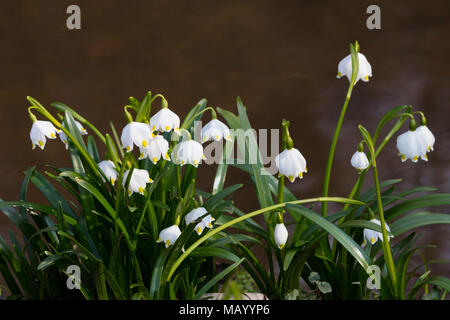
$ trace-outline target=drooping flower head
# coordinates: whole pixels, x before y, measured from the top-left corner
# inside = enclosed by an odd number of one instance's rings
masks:
[[[368,82],[370,77],[372,76],[372,68],[366,57],[361,53],[357,52],[358,62],[358,73],[356,77],[355,84],[360,80],[365,81],[363,82]],[[338,71],[337,78],[339,79],[345,76],[351,81],[352,75],[352,62],[351,55],[348,55],[339,62],[338,67]]]
[[[163,108],[150,118],[150,123],[151,131],[157,130],[161,132],[168,132],[173,130],[179,134],[180,118],[167,107],[163,107]]]
[[[435,151],[434,150],[434,148],[435,138],[433,134],[429,129],[427,126],[425,117],[422,113],[421,125],[416,129],[418,137],[421,142],[425,147],[427,152]]]
[[[111,183],[113,186],[117,179],[118,173],[114,164],[115,163],[110,160],[104,160],[97,164],[102,171],[106,177]],[[104,179],[103,176],[102,179]]]
[[[222,121],[213,118],[213,119],[204,126],[201,131],[202,143],[212,140],[219,141],[222,139],[224,139],[231,142],[232,140],[231,141],[230,131],[227,125],[225,125]]]
[[[363,151],[363,145],[361,142],[358,146],[358,150],[354,153],[351,159],[351,165],[360,172],[368,168],[369,164],[369,161],[366,155]]]
[[[56,129],[54,125],[50,121],[34,120],[30,132],[30,138],[32,142],[32,149],[35,149],[36,146],[39,146],[43,150],[45,146],[46,142],[46,138],[55,139],[57,134],[60,130]]]
[[[123,147],[129,152],[133,150],[133,144],[140,148],[144,148],[148,146],[149,141],[152,137],[152,133],[148,124],[139,122],[133,122],[135,121],[129,123],[123,128],[121,136],[121,142]]]
[[[155,164],[162,158],[166,160],[171,160],[168,154],[169,146],[168,141],[164,139],[164,137],[160,135],[157,135],[150,139],[147,146],[140,148],[140,155],[139,160],[143,159],[147,157]]]
[[[298,176],[301,180],[303,177],[303,173],[307,173],[306,160],[298,149],[292,147],[291,149],[286,149],[280,154],[275,158],[276,165],[279,170],[279,175],[283,175],[287,177],[292,184]]]
[[[287,241],[288,237],[288,231],[284,224],[285,223],[277,223],[274,230],[274,239],[279,249],[283,249]]]
[[[186,225],[187,225],[193,222],[199,218],[203,216],[208,213],[206,209],[203,207],[197,207],[190,211],[185,217],[185,221]]]
[[[371,243],[371,244],[375,244],[378,239],[380,239],[380,241],[383,241],[383,237],[381,232],[379,232],[369,229],[364,229],[363,232],[363,236],[364,240],[362,246],[366,245],[367,241]],[[370,222],[372,222],[380,226],[381,226],[380,220],[376,219],[371,219]],[[386,223],[386,229],[389,233],[390,232],[390,228]],[[393,237],[392,235],[388,235],[388,240]]]
[[[212,224],[215,219],[209,214],[200,221],[194,228],[198,235],[201,235],[204,229],[207,228],[213,228],[213,224]]]
[[[178,225],[173,225],[171,226],[166,228],[161,231],[158,238],[157,243],[163,242],[164,243],[166,248],[175,243],[178,238],[181,234],[181,230],[179,229]]]
[[[77,129],[78,129],[80,134],[83,135],[87,135],[88,133],[87,131],[79,121],[75,120],[74,119]],[[59,133],[60,140],[65,144],[65,148],[68,149],[69,144],[68,143],[66,134],[61,130]],[[62,125],[65,129],[66,127],[66,125],[64,121],[62,124]]]
[[[135,168],[132,173],[128,187],[128,194],[130,195],[135,192],[139,193],[144,196],[144,191],[146,187],[147,183],[152,183],[153,181],[149,176],[149,174],[147,170],[143,169],[137,169]],[[123,176],[122,185],[125,186],[129,173],[130,170],[126,170]]]
[[[416,129],[416,122],[413,120],[411,120],[410,125],[410,129],[397,137],[397,148],[401,157],[402,163],[408,159],[415,163],[421,158],[426,161],[428,161],[427,154],[427,146],[425,142]]]
[[[206,158],[203,153],[203,148],[201,144],[193,140],[185,140],[180,143],[176,145],[172,152],[172,161],[176,164],[178,164],[182,166],[186,164],[190,164],[194,166],[194,167],[198,167],[199,163]]]

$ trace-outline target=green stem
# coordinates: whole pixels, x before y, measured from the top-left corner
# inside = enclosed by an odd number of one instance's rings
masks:
[[[328,196],[331,171],[335,150],[341,128],[345,115],[354,85],[351,81],[347,93],[346,99],[343,106],[341,111],[336,129],[333,138],[330,149],[326,167],[325,174],[323,189],[323,198]],[[325,217],[327,216],[327,204],[325,201],[322,205],[322,216]]]
[[[374,154],[372,158],[373,162],[372,166],[373,170],[375,187],[376,189],[377,203],[380,219],[382,233],[383,239],[383,244],[382,242],[384,256],[387,266],[388,271],[391,279],[395,294],[396,296],[397,288],[397,282],[394,262],[392,256],[389,240],[387,233],[385,218],[384,217],[383,206],[381,198],[381,194],[376,164]]]
[[[171,277],[174,273],[178,267],[187,256],[201,244],[214,235],[227,228],[235,224],[263,213],[276,210],[284,207],[288,204],[301,204],[315,202],[325,202],[329,201],[341,203],[345,203],[350,202],[354,204],[365,205],[365,203],[360,201],[339,197],[317,197],[313,198],[293,201],[281,203],[257,210],[241,216],[226,223],[210,231],[205,235],[200,238],[195,242],[176,260],[171,269],[168,276],[167,281],[169,281]]]

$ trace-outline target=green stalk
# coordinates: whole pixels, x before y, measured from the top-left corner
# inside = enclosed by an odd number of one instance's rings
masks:
[[[172,267],[167,278],[168,282],[178,267],[188,256],[191,252],[208,239],[214,235],[231,226],[235,224],[263,213],[276,210],[277,209],[283,208],[288,204],[301,204],[315,202],[322,202],[331,201],[341,203],[345,203],[349,202],[353,204],[366,205],[365,203],[360,201],[339,197],[315,197],[317,198],[312,198],[281,203],[257,210],[241,216],[236,218],[210,231],[205,235],[200,238],[191,245],[175,262]]]
[[[371,157],[374,178],[374,182],[376,191],[377,202],[378,212],[380,217],[380,221],[383,239],[382,245],[384,258],[388,271],[394,290],[394,295],[397,296],[397,282],[394,262],[392,256],[389,240],[387,233],[386,224],[384,216],[383,207],[380,188],[376,162],[376,156],[372,139],[368,132],[363,126],[359,125],[358,127],[368,147]]]
[[[339,136],[341,128],[345,115],[351,96],[352,91],[356,81],[356,76],[359,68],[357,55],[358,51],[351,43],[350,47],[352,62],[352,77],[349,86],[344,104],[342,108],[334,134],[330,148],[329,154],[326,167],[323,188],[323,197],[327,197],[328,195],[330,178],[332,165],[336,146]],[[321,212],[323,217],[327,217],[327,201],[322,204]]]

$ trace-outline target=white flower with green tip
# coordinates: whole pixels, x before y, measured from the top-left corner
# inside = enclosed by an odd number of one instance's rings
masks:
[[[155,164],[162,158],[166,160],[170,160],[168,152],[169,148],[169,144],[167,140],[165,140],[163,136],[159,135],[155,135],[154,137],[150,139],[147,146],[140,148],[140,155],[139,160],[146,158],[148,158]]]
[[[351,165],[356,169],[361,171],[367,169],[367,168],[369,165],[369,161],[365,153],[361,151],[356,151],[353,155],[351,159]]]
[[[174,113],[168,107],[163,108],[150,118],[150,123],[151,131],[157,130],[161,132],[168,132],[173,130],[179,134],[180,118]]]
[[[283,249],[287,241],[288,237],[288,231],[284,224],[285,223],[277,223],[274,230],[274,239],[279,249]]]
[[[202,143],[212,140],[219,141],[222,139],[224,139],[231,142],[232,140],[230,134],[230,129],[221,121],[217,119],[213,119],[203,127],[201,131]]]
[[[398,136],[397,141],[397,148],[401,157],[402,163],[408,159],[415,163],[418,162],[418,159],[421,158],[426,161],[428,160],[426,153],[427,152],[426,145],[421,140],[420,136],[418,135],[417,130],[408,130],[408,131]]]
[[[294,182],[297,177],[301,179],[303,178],[303,173],[307,173],[306,161],[305,159],[298,149],[294,148],[286,149],[280,154],[276,156],[275,161],[277,167],[279,171],[279,176],[283,175],[287,177],[291,183]]]
[[[164,243],[166,248],[175,243],[178,238],[181,234],[181,231],[177,225],[173,225],[169,227],[164,229],[160,232],[157,242],[158,243],[162,242]]]
[[[194,166],[194,167],[198,167],[199,163],[206,158],[203,153],[203,148],[201,144],[193,140],[185,140],[177,145],[174,149],[172,153],[172,158],[173,162],[182,166],[186,164],[190,164]]]
[[[147,147],[150,139],[152,138],[152,133],[148,124],[139,122],[130,122],[124,127],[122,131],[121,138],[122,147],[126,149],[127,153],[133,150],[133,144],[141,148]]]
[[[144,191],[146,187],[147,183],[153,183],[153,181],[149,176],[149,174],[147,170],[143,169],[137,169],[135,168],[132,173],[128,187],[128,194],[131,195],[135,192],[144,195]],[[122,180],[122,185],[125,186],[129,173],[130,170],[126,170],[124,173]]]
[[[213,221],[215,221],[215,219],[209,214],[200,221],[195,227],[195,231],[196,231],[198,235],[202,235],[201,234],[205,228],[213,228]]]
[[[109,181],[110,181],[112,185],[114,185],[116,180],[117,180],[118,174],[114,162],[113,162],[110,160],[104,160],[99,163],[98,164],[98,165],[100,169],[104,174]],[[103,176],[102,179],[104,179]]]
[[[383,241],[383,237],[381,232],[374,231],[374,230],[364,228],[363,232],[363,236],[364,240],[362,245],[365,246],[367,242],[366,241],[370,242],[371,244],[375,244],[377,240]],[[372,222],[380,226],[381,226],[380,220],[376,219],[371,219],[370,222]],[[389,233],[390,232],[390,228],[386,223],[386,229]],[[388,242],[393,236],[388,235]]]
[[[364,54],[358,52],[358,73],[356,77],[355,84],[360,80],[365,81],[363,82],[368,82],[370,77],[372,76],[372,68],[370,64]],[[352,75],[352,62],[351,55],[348,55],[339,62],[338,67],[338,71],[337,78],[339,79],[345,76],[351,81]]]
[[[36,146],[39,146],[43,150],[45,146],[46,142],[46,138],[55,139],[57,134],[60,130],[56,129],[56,127],[49,121],[37,120],[33,122],[32,127],[30,131],[30,138],[32,142],[32,149],[35,149]]]

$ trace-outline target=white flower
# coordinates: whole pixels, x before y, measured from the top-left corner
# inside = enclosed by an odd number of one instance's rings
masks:
[[[358,53],[358,73],[356,77],[355,84],[361,79],[363,81],[368,82],[370,77],[372,76],[372,69],[370,64],[366,58],[364,54]],[[337,78],[339,79],[344,76],[346,76],[350,82],[351,81],[352,75],[352,62],[351,55],[348,55],[339,62],[338,67],[338,71]]]
[[[190,164],[197,167],[200,162],[206,158],[203,153],[203,148],[201,144],[193,140],[185,140],[177,145],[174,149],[172,153],[172,160],[176,164],[184,165],[186,164]]]
[[[353,155],[351,159],[351,164],[355,169],[360,170],[365,170],[369,165],[369,161],[365,153],[364,152],[356,151]]]
[[[215,219],[209,214],[200,221],[195,227],[195,229],[199,236],[203,232],[204,228],[213,228],[213,227],[212,223]]]
[[[156,113],[152,118],[151,116],[150,123],[151,131],[159,130],[161,132],[168,132],[173,129],[175,132],[179,133],[180,118],[173,112],[167,108],[163,108]]]
[[[207,210],[203,207],[198,207],[188,212],[190,213],[186,214],[185,219],[186,225],[188,225],[199,218],[207,213]]]
[[[217,119],[213,119],[203,127],[201,131],[202,141],[203,143],[210,140],[220,141],[222,138],[226,140],[231,142],[230,131],[229,129],[224,123]]]
[[[115,163],[110,160],[104,160],[99,163],[98,164],[98,165],[100,169],[108,179],[111,183],[113,186],[117,179],[118,173],[114,164]]]
[[[420,156],[423,160],[427,161],[426,149],[426,145],[421,140],[416,130],[412,131],[410,130],[398,136],[397,141],[397,146],[402,162],[407,161],[405,160],[409,159],[414,162],[417,162]]]
[[[46,142],[46,137],[50,139],[55,139],[57,134],[60,130],[56,129],[50,121],[45,121],[37,120],[33,122],[32,127],[30,131],[30,138],[32,142],[32,149],[35,149],[36,146],[39,146],[43,150],[45,146]]]
[[[149,176],[149,174],[147,170],[143,169],[136,169],[136,167],[133,171],[132,176],[131,176],[128,188],[128,194],[130,195],[134,192],[141,193],[139,194],[144,195],[144,191],[147,183],[152,183],[153,181]],[[130,170],[126,170],[123,176],[122,184],[124,187]]]
[[[286,149],[280,154],[275,158],[276,165],[279,170],[279,176],[283,175],[287,177],[291,182],[294,182],[295,178],[299,177],[301,180],[303,177],[303,173],[307,173],[306,163],[305,159],[298,149],[294,148],[290,149]]]
[[[364,240],[362,246],[366,245],[366,240],[373,244],[379,239],[381,240],[379,241],[383,241],[383,237],[381,232],[379,232],[369,229],[364,229],[363,232],[363,236]],[[379,220],[377,219],[371,219],[370,222],[372,222],[380,226],[381,224]],[[390,234],[390,229],[388,225],[386,223],[386,229]],[[388,235],[388,240],[393,237],[392,235]]]
[[[164,139],[162,135],[157,135],[149,140],[147,147],[140,148],[141,153],[139,159],[140,160],[146,157],[148,157],[155,165],[162,157],[167,160],[171,160],[168,154],[169,146],[168,141]]]
[[[274,230],[274,238],[277,245],[279,249],[283,249],[288,238],[288,231],[284,224],[282,223],[277,223]]]
[[[77,127],[81,135],[87,135],[88,133],[81,123],[76,120],[74,120]],[[67,138],[66,134],[61,130],[59,133],[60,140],[65,144],[65,148],[68,149],[69,144],[68,146]],[[63,122],[62,125],[65,129],[66,127],[65,122]]]
[[[130,122],[123,128],[121,136],[121,142],[124,149],[125,147],[127,151],[133,151],[133,144],[141,148],[143,147],[147,147],[148,143],[152,136],[152,133],[148,124],[143,123],[139,122]]]
[[[178,238],[181,234],[181,232],[178,226],[177,225],[173,225],[169,227],[164,229],[160,232],[159,237],[157,241],[157,243],[163,242],[164,243],[166,248],[175,243]]]
[[[422,143],[423,144],[425,145],[427,152],[433,151],[434,149],[435,138],[433,134],[426,125],[420,125],[416,130],[418,136]]]

